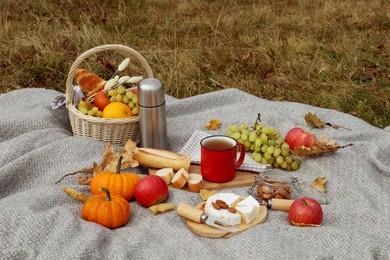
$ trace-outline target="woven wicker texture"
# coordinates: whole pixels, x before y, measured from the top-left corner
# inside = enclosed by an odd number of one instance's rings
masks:
[[[66,83],[66,103],[69,113],[69,117],[72,129],[74,135],[81,136],[91,137],[97,140],[111,143],[117,145],[123,146],[128,139],[139,142],[139,119],[137,115],[129,118],[119,119],[111,119],[88,116],[81,113],[75,106],[73,102],[74,93],[73,88],[75,71],[85,59],[97,53],[109,51],[114,51],[122,53],[126,56],[136,60],[146,72],[147,77],[151,78],[153,77],[153,73],[145,58],[137,51],[127,46],[114,44],[109,44],[92,48],[81,54],[73,63],[69,71]]]

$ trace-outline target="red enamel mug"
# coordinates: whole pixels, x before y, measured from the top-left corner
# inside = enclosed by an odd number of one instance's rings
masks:
[[[204,179],[211,182],[221,183],[230,181],[235,178],[236,173],[236,169],[243,163],[245,156],[245,148],[244,144],[238,142],[234,139],[230,137],[222,135],[214,135],[205,138],[201,140],[201,173]],[[237,154],[239,151],[239,157],[237,161]]]

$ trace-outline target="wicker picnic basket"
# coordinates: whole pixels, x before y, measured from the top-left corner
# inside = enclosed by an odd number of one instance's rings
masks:
[[[74,105],[74,90],[73,90],[75,71],[84,60],[94,54],[107,51],[116,51],[124,54],[125,57],[129,57],[137,61],[141,65],[143,70],[145,70],[147,77],[151,78],[153,77],[153,73],[149,65],[143,56],[135,50],[127,46],[115,44],[108,44],[95,47],[81,54],[73,63],[69,71],[66,83],[66,106],[68,110],[71,125],[74,136],[85,136],[116,145],[123,146],[129,139],[137,143],[139,140],[139,116],[134,116],[129,118],[119,119],[114,119],[94,117],[82,114]]]

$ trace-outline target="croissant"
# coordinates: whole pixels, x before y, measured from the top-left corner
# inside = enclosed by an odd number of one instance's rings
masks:
[[[101,78],[97,75],[88,71],[85,69],[76,69],[75,74],[76,80],[82,91],[85,95],[87,97],[89,97],[94,94],[102,90],[103,90],[106,81]]]

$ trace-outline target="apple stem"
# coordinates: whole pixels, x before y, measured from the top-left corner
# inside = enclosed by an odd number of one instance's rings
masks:
[[[124,156],[120,156],[118,162],[116,173],[116,174],[120,174],[121,169],[121,165],[123,157]]]

